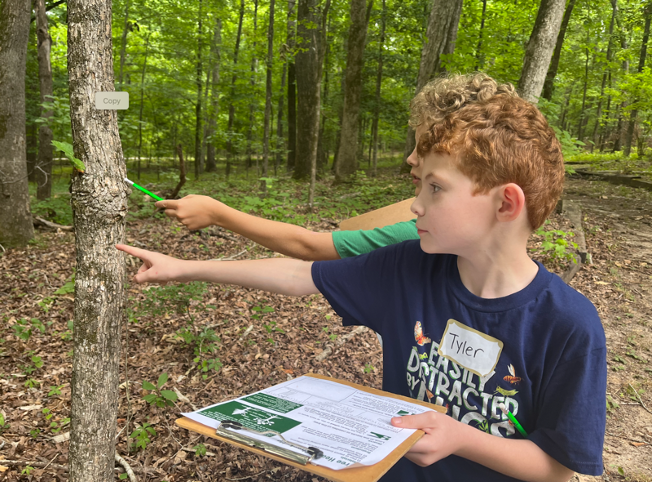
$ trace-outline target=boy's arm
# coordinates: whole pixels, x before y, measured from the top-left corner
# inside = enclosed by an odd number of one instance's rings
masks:
[[[313,232],[296,225],[268,220],[244,213],[232,208],[221,202],[207,196],[195,195],[190,195],[178,200],[166,200],[157,202],[156,207],[164,208],[167,216],[176,218],[191,230],[197,230],[214,224],[244,236],[269,249],[291,257],[307,260],[322,260],[341,259],[334,245],[331,233],[323,233]]]
[[[423,414],[392,418],[392,425],[403,428],[415,428],[423,430],[427,434],[415,444],[406,455],[409,460],[423,467],[430,465],[452,454],[468,459],[505,475],[521,480],[532,482],[566,482],[573,476],[574,471],[564,466],[547,454],[533,442],[526,440],[509,439],[492,435],[455,420],[447,415],[431,411]]]
[[[116,248],[141,259],[143,264],[133,279],[139,283],[164,283],[170,281],[204,281],[218,283],[234,284],[286,295],[299,296],[319,293],[312,279],[311,269],[312,263],[294,259],[282,258],[240,261],[195,261],[181,260],[157,253],[125,245],[116,245]]]

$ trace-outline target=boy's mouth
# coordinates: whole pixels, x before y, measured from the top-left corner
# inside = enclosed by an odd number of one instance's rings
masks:
[[[415,174],[411,172],[412,173],[410,173],[412,177],[412,181],[415,186],[419,184],[421,181],[421,179],[415,175]]]

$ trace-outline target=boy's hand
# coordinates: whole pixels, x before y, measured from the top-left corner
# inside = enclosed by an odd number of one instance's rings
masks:
[[[142,260],[143,264],[133,279],[138,283],[163,283],[170,281],[179,280],[178,276],[182,273],[180,266],[183,261],[158,253],[126,245],[118,244],[116,248]]]
[[[179,200],[165,200],[156,202],[156,207],[165,209],[165,214],[171,218],[175,218],[192,231],[201,229],[216,223],[212,212],[222,203],[210,197],[201,195],[189,195]]]
[[[414,463],[422,467],[428,466],[454,453],[462,447],[465,428],[469,425],[463,424],[444,414],[433,411],[429,411],[421,414],[398,417],[394,417],[391,422],[394,427],[404,428],[419,429],[425,432],[424,436],[412,446],[405,456]]]

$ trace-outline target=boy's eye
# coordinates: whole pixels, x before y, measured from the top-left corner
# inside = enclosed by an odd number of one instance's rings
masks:
[[[437,191],[441,190],[441,187],[435,184],[431,184],[431,191],[434,193],[439,192]]]

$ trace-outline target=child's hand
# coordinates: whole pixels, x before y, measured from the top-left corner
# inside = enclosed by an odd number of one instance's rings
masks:
[[[133,279],[138,283],[164,283],[168,281],[180,280],[182,270],[180,265],[183,261],[158,253],[141,249],[132,246],[117,244],[116,248],[142,260],[143,264]]]
[[[398,417],[394,417],[391,422],[394,427],[419,429],[425,432],[424,436],[412,446],[405,456],[414,463],[422,467],[428,466],[454,453],[462,447],[465,429],[470,426],[461,423],[444,414],[433,411],[429,411],[421,414]]]
[[[165,209],[165,214],[170,217],[178,220],[192,231],[201,229],[216,223],[212,212],[222,203],[210,197],[201,195],[189,195],[179,200],[165,200],[156,202],[156,207]]]

